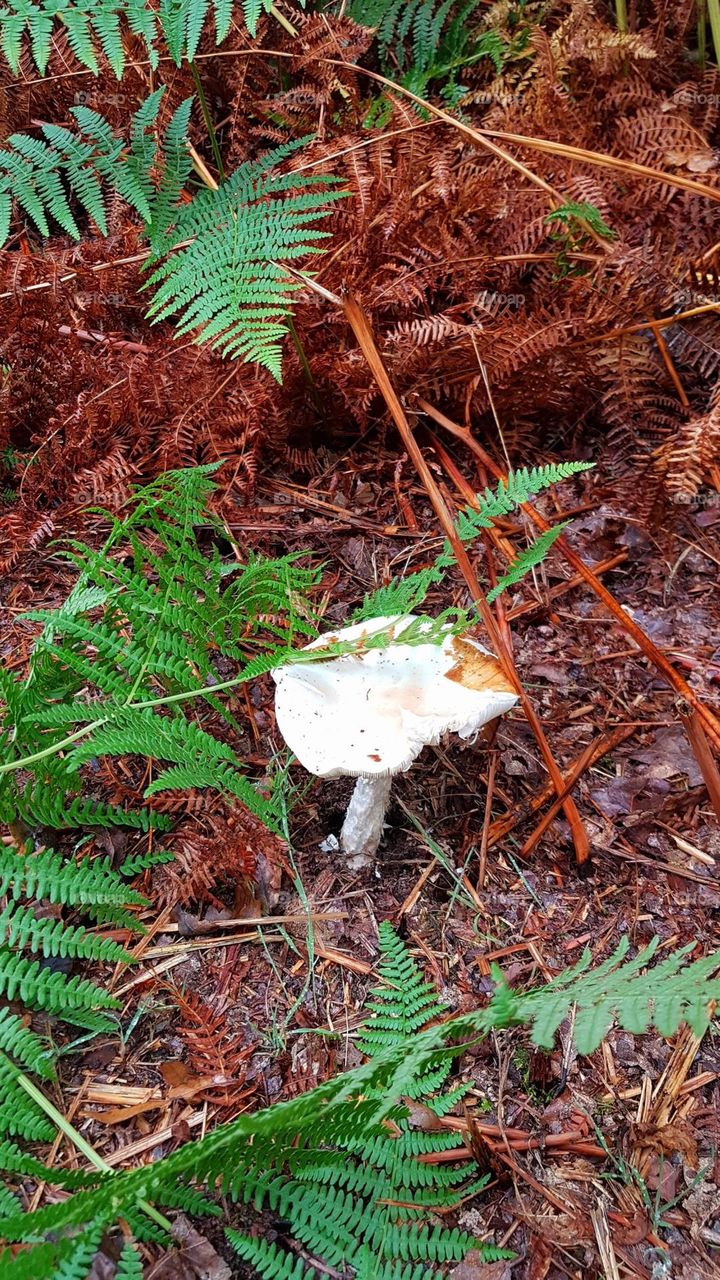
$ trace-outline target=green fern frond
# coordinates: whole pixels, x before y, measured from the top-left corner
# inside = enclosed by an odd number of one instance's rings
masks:
[[[27,1026],[21,1016],[12,1012],[6,1007],[1,1007],[0,1012],[0,1051],[10,1056],[26,1069],[44,1079],[54,1079],[54,1071],[49,1046],[34,1032]]]
[[[432,585],[442,579],[443,573],[440,567],[433,565],[427,569],[395,579],[371,594],[366,595],[362,606],[353,613],[353,621],[362,621],[380,617],[393,617],[414,613],[424,601]]]
[[[611,957],[597,968],[589,971],[590,953],[586,951],[578,965],[560,976],[540,991],[524,997],[519,1003],[518,1016],[531,1024],[533,1041],[541,1047],[551,1047],[556,1030],[568,1014],[572,1005],[576,1005],[574,1036],[579,1052],[588,1054],[596,1049],[614,1020],[623,1028],[635,1034],[643,1034],[652,1024],[663,1037],[670,1037],[684,1020],[699,1037],[707,1030],[711,1016],[711,1002],[720,998],[720,955],[709,955],[690,964],[684,963],[696,944],[689,944],[643,973],[656,950],[657,939],[628,961],[623,962],[630,945],[625,937]]]
[[[302,1257],[288,1252],[279,1246],[259,1237],[253,1238],[245,1236],[231,1229],[226,1229],[225,1236],[242,1261],[250,1263],[264,1280],[311,1280],[318,1275],[316,1269],[308,1265]]]
[[[99,1009],[120,1009],[120,1003],[102,988],[88,979],[77,977],[68,978],[64,974],[50,971],[37,960],[30,961],[18,955],[4,946],[0,946],[0,993],[9,1000],[20,999],[29,1007],[42,1010],[69,1021],[74,1021],[74,1013]],[[104,1024],[110,1028],[113,1024],[106,1019]]]
[[[419,1264],[396,1262],[380,1262],[367,1257],[358,1261],[358,1267],[356,1271],[356,1280],[439,1280],[447,1273],[428,1268],[426,1263]]]
[[[478,32],[476,19],[480,8],[480,0],[352,0],[347,11],[356,22],[375,29],[382,66],[387,75],[396,77],[399,70],[403,83],[422,97],[430,80],[445,79],[444,94],[453,100],[463,91],[457,83],[457,76],[461,69],[485,57],[489,58],[499,75],[511,47],[494,27]]]
[[[561,462],[533,468],[522,468],[510,472],[505,480],[500,482],[494,490],[488,488],[477,496],[477,510],[473,507],[467,507],[460,512],[457,523],[458,533],[463,542],[469,542],[476,538],[480,530],[491,527],[493,521],[509,514],[538,493],[579,473],[592,469],[593,464],[580,462]],[[446,544],[445,555],[452,555],[451,548]]]
[[[132,1243],[128,1242],[124,1246],[115,1273],[114,1280],[143,1280],[143,1262],[138,1252]]]
[[[557,223],[563,232],[572,232],[576,230],[583,230],[583,224],[588,227],[597,235],[607,239],[614,239],[618,235],[606,222],[599,209],[587,202],[568,201],[562,205],[552,210],[543,220],[548,224]]]
[[[215,190],[203,189],[186,205],[179,199],[192,167],[187,136],[191,99],[178,106],[160,142],[155,133],[164,88],[151,94],[131,118],[127,139],[118,136],[103,116],[83,104],[72,108],[77,131],[53,123],[40,126],[41,138],[13,133],[0,151],[0,245],[10,233],[13,200],[42,236],[50,235],[50,218],[75,239],[81,235],[68,198],[73,197],[104,234],[108,233],[103,185],[119,195],[141,217],[150,248],[146,287],[155,290],[147,315],[154,323],[175,316],[178,336],[195,330],[197,342],[208,342],[223,354],[261,363],[280,380],[280,350],[298,281],[290,279],[282,264],[318,251],[326,234],[316,224],[330,215],[333,203],[348,193],[333,189],[340,179],[278,172],[278,166],[308,141],[304,138],[276,148],[260,160],[244,164]],[[209,0],[191,0],[195,8],[177,9],[173,0],[164,11],[168,17],[175,12],[187,37],[187,22]]]
[[[107,1228],[108,1222],[107,1212],[103,1217],[92,1223],[89,1227],[73,1240],[73,1249],[72,1254],[62,1259],[55,1273],[55,1280],[86,1280],[99,1249],[102,1238]]]
[[[358,1043],[361,1051],[371,1057],[401,1043],[431,1020],[443,1016],[447,1010],[438,1001],[434,987],[425,981],[417,965],[388,922],[382,922],[379,931],[379,942],[381,957],[379,968],[382,985],[371,991],[372,998],[366,1010],[367,1019],[359,1035]]]
[[[0,153],[0,245],[8,236],[12,198],[43,236],[50,235],[50,217],[75,239],[81,235],[68,199],[68,191],[103,234],[108,234],[102,182],[134,208],[154,235],[166,230],[178,192],[187,175],[190,162],[180,134],[187,126],[191,100],[179,106],[167,130],[167,153],[155,138],[154,131],[164,89],[160,88],[150,95],[131,119],[128,143],[118,137],[103,116],[81,104],[71,109],[78,131],[54,124],[40,126],[41,138],[17,133],[9,136]],[[158,183],[150,176],[157,168],[161,173]]]
[[[55,1136],[54,1128],[43,1114],[28,1102],[25,1106],[25,1099],[16,1091],[8,1089],[7,1094],[0,1102],[0,1133],[24,1139],[29,1142],[51,1142]]]
[[[213,489],[213,466],[172,473],[139,492],[124,521],[113,520],[105,548],[100,552],[73,542],[69,555],[81,574],[64,606],[31,614],[42,626],[24,687],[6,676],[1,687],[7,709],[5,720],[12,742],[9,760],[0,769],[0,817],[9,821],[18,816],[48,826],[126,825],[143,829],[168,827],[168,818],[146,810],[128,811],[82,795],[85,766],[101,755],[137,755],[159,759],[168,766],[155,775],[147,796],[172,788],[210,787],[235,797],[275,830],[278,824],[275,798],[265,796],[243,773],[242,764],[231,747],[200,727],[177,699],[189,694],[189,711],[199,698],[210,704],[234,732],[239,727],[214,690],[216,654],[243,667],[234,681],[238,684],[274,667],[289,653],[295,634],[314,633],[307,594],[317,583],[319,571],[298,565],[296,556],[225,564],[216,549],[204,555],[197,544],[195,525],[209,524],[206,505]],[[247,662],[247,648],[269,642],[276,647]],[[21,763],[32,776],[23,787],[16,783]],[[140,535],[144,526],[154,539],[149,547]],[[131,556],[115,553],[129,544]]]
[[[117,869],[119,875],[133,877],[152,867],[166,864],[173,861],[175,856],[171,850],[155,850],[143,854],[133,855],[125,859]]]
[[[491,604],[503,591],[516,584],[528,573],[545,559],[551,547],[567,526],[568,522],[562,522],[545,531],[533,542],[517,556],[506,573],[498,578],[496,585],[488,592],[486,599]]]
[[[20,1207],[20,1202],[18,1196],[5,1185],[4,1183],[0,1182],[0,1215],[4,1216],[8,1216],[18,1211]]]
[[[242,0],[243,11],[246,25],[251,36],[256,36],[257,24],[259,19],[263,13],[269,12],[272,6],[273,0]]]
[[[67,861],[49,848],[36,853],[26,850],[20,852],[5,846],[0,848],[0,895],[9,892],[16,901],[22,895],[29,899],[45,899],[50,903],[67,906],[81,906],[92,915],[96,907],[108,905],[122,907],[130,905],[147,906],[147,899],[126,885],[115,875],[107,859],[82,859],[77,862]]]
[[[479,537],[483,529],[491,528],[494,521],[511,513],[533,496],[570,477],[591,468],[592,464],[577,462],[563,462],[529,469],[525,467],[512,472],[493,490],[489,488],[477,496],[475,505],[466,507],[458,515],[456,526],[458,535],[463,543],[469,543]],[[423,602],[431,586],[441,581],[456,561],[451,545],[446,539],[442,551],[429,568],[414,574],[393,579],[390,583],[365,598],[364,603],[354,616],[355,620],[394,615],[416,610]],[[517,559],[507,574],[502,577],[487,599],[493,600],[499,592],[515,582],[526,572],[540,562],[564,528],[561,524],[542,536]],[[468,620],[458,617],[458,630],[470,624]]]
[[[0,1133],[22,1138],[35,1142],[51,1141],[54,1136],[53,1127],[35,1101],[28,1096],[18,1083],[18,1070],[4,1054],[0,1054]]]
[[[0,942],[10,947],[26,948],[49,957],[80,957],[112,963],[129,962],[131,958],[128,952],[113,940],[99,936],[80,926],[70,926],[60,919],[38,918],[33,906],[20,907],[11,903],[0,914]]]
[[[71,1189],[91,1184],[98,1179],[80,1171],[47,1166],[24,1151],[15,1143],[7,1139],[0,1141],[0,1171],[6,1174],[13,1174]]]
[[[403,73],[410,65],[419,72],[427,70],[435,61],[443,28],[453,7],[453,0],[351,0],[348,10],[349,16],[362,25],[374,28],[383,63],[387,68],[391,54]],[[479,5],[479,0],[463,8],[469,16]],[[410,52],[405,49],[405,40],[409,40]]]
[[[301,139],[277,148],[260,160],[244,164],[216,191],[204,190],[177,214],[174,230],[175,241],[193,241],[188,247],[173,249],[160,265],[155,264],[146,286],[155,290],[147,315],[154,322],[176,316],[178,336],[198,330],[197,341],[206,342],[223,354],[259,362],[280,381],[280,346],[286,331],[285,318],[291,310],[292,296],[299,285],[286,277],[281,262],[318,252],[320,240],[327,234],[315,228],[317,221],[330,215],[330,204],[347,193],[327,189],[339,179],[278,173],[276,168],[308,140]],[[153,248],[155,260],[161,255],[157,244]]]
[[[158,44],[162,40],[175,64],[194,59],[209,13],[213,17],[216,45],[221,45],[228,33],[232,16],[231,0],[161,0],[156,11],[143,0],[89,0],[82,3],[55,3],[51,0],[7,0],[0,8],[0,47],[13,74],[19,74],[22,52],[28,47],[38,71],[45,74],[58,22],[65,30],[69,46],[78,61],[95,74],[99,73],[99,54],[103,54],[118,79],[122,76],[126,63],[125,41],[128,30],[143,42],[151,67],[157,68],[160,54]],[[258,17],[272,8],[272,0],[242,0],[248,32],[254,36]]]
[[[54,1280],[57,1273],[56,1269],[59,1258],[71,1254],[73,1247],[73,1241],[67,1240],[63,1242],[48,1244],[35,1244],[31,1249],[18,1251],[4,1248],[0,1249],[0,1274],[4,1280]]]
[[[688,964],[688,948],[647,969],[652,947],[628,962],[623,947],[593,971],[588,957],[537,992],[515,991],[501,984],[487,1007],[417,1031],[355,1070],[327,1082],[307,1094],[235,1120],[153,1164],[104,1176],[99,1185],[31,1214],[14,1214],[0,1224],[4,1239],[37,1241],[50,1231],[57,1237],[88,1227],[107,1206],[109,1194],[118,1213],[141,1230],[138,1198],[147,1197],[161,1204],[163,1195],[192,1179],[195,1186],[205,1182],[249,1203],[272,1207],[286,1218],[288,1232],[326,1265],[331,1256],[371,1280],[425,1280],[466,1250],[468,1237],[436,1226],[424,1206],[437,1207],[432,1188],[416,1186],[413,1194],[393,1197],[393,1207],[377,1204],[377,1188],[386,1189],[400,1167],[404,1178],[410,1149],[419,1151],[442,1135],[409,1130],[394,1140],[382,1118],[403,1122],[402,1098],[408,1097],[408,1085],[453,1059],[456,1044],[524,1021],[535,1027],[535,1037],[546,1043],[573,1003],[580,1018],[580,1043],[592,1049],[597,1029],[582,1026],[593,1005],[600,1006],[604,1024],[609,1008],[625,1026],[646,1025],[649,1016],[660,1017],[664,1034],[672,1033],[688,1011],[699,1031],[706,1024],[709,1005],[720,998],[719,955]],[[297,1267],[297,1255],[276,1245],[276,1253],[262,1251],[253,1257],[274,1270]],[[391,950],[395,976],[406,972],[400,944],[385,931],[385,947]],[[450,1196],[462,1195],[462,1181],[451,1181],[439,1188]],[[402,1154],[399,1166],[385,1159],[394,1141]],[[377,1174],[376,1195],[365,1195],[372,1168]],[[357,1156],[373,1143],[371,1166]],[[486,1258],[497,1258],[500,1250],[484,1245]],[[312,1179],[313,1155],[322,1174]],[[357,1183],[347,1180],[350,1168],[357,1169]],[[388,1208],[393,1214],[389,1224],[382,1217]]]
[[[130,810],[101,801],[84,797],[71,796],[58,786],[58,777],[49,782],[36,779],[21,790],[16,790],[13,794],[12,804],[16,814],[32,826],[45,826],[56,830],[81,828],[89,826],[108,828],[122,826],[143,831],[168,829],[170,822],[166,816],[147,809]]]

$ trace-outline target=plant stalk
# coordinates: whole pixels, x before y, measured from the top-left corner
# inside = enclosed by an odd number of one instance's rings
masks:
[[[720,67],[720,0],[707,0],[707,13],[709,20],[711,31],[715,61]]]
[[[707,54],[707,31],[706,27],[707,21],[706,0],[697,0],[697,36],[698,58],[700,68],[703,72],[706,66]]]
[[[112,1166],[105,1162],[85,1139],[70,1123],[46,1096],[34,1084],[24,1073],[17,1071],[16,1081],[27,1094],[44,1112],[53,1123],[86,1158],[93,1167],[102,1173],[113,1173]],[[146,1200],[140,1198],[137,1202],[138,1207],[159,1226],[170,1234],[172,1233],[172,1223]]]
[[[225,180],[225,173],[218,141],[216,133],[196,63],[192,60],[189,65],[197,93],[201,111],[212,150],[221,183]]]
[[[272,16],[286,32],[289,35],[293,38],[297,38],[298,31],[290,22],[279,10],[274,3],[270,7],[269,12]]]

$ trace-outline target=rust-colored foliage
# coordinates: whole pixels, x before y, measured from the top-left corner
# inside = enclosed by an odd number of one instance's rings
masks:
[[[178,826],[172,840],[174,861],[163,865],[156,870],[153,881],[153,898],[165,906],[186,905],[200,901],[219,902],[212,889],[225,883],[233,887],[236,902],[243,898],[243,890],[254,880],[258,857],[262,856],[270,866],[281,860],[284,850],[283,842],[271,832],[250,812],[238,806],[227,812],[219,799],[210,812],[205,797],[201,813],[192,813],[192,821]],[[183,795],[179,801],[183,814],[193,810],[192,796]],[[201,818],[204,830],[199,825]]]
[[[235,1114],[241,1109],[239,1104],[253,1094],[255,1088],[245,1085],[247,1061],[254,1047],[247,1044],[241,1033],[229,1031],[227,1025],[227,1009],[222,999],[213,1007],[194,991],[181,992],[172,987],[173,997],[183,1017],[177,1032],[187,1048],[189,1065],[199,1077],[210,1076],[217,1081],[196,1097],[214,1104]]]
[[[359,296],[400,395],[422,394],[473,424],[479,436],[493,425],[493,401],[510,449],[538,452],[547,443],[594,430],[633,484],[626,489],[638,512],[693,493],[712,477],[719,450],[713,388],[720,362],[717,317],[711,310],[666,327],[666,359],[647,323],[714,302],[704,269],[713,261],[715,205],[711,198],[666,183],[504,143],[496,134],[510,133],[561,141],[720,187],[714,165],[720,85],[716,71],[693,72],[687,58],[687,14],[659,3],[644,5],[637,31],[625,37],[586,0],[558,0],[549,9],[526,6],[527,33],[498,76],[487,57],[463,71],[464,115],[551,188],[538,186],[511,164],[395,95],[372,126],[367,115],[381,90],[371,80],[337,62],[377,66],[371,33],[333,14],[294,14],[296,38],[267,18],[253,43],[240,23],[217,57],[198,60],[227,172],[279,139],[313,133],[316,139],[292,159],[295,169],[333,171],[345,178],[353,198],[336,206],[328,252],[314,264],[322,286]],[[3,327],[0,360],[8,371],[0,388],[4,513],[0,515],[0,564],[7,566],[65,526],[73,510],[90,501],[118,506],[131,482],[172,466],[225,458],[226,505],[250,501],[259,457],[281,456],[306,475],[320,446],[349,443],[384,413],[373,379],[341,314],[308,290],[299,294],[295,322],[313,382],[288,339],[283,387],[253,367],[230,363],[143,319],[142,247],[137,226],[121,207],[112,209],[107,241],[89,233],[78,247],[60,235],[45,245],[27,231],[0,258]],[[66,121],[69,107],[82,100],[121,126],[148,90],[145,67],[130,67],[119,86],[110,73],[65,77],[60,43],[45,79],[30,68],[3,95],[0,122],[6,135],[37,120]],[[592,233],[586,222],[551,218],[559,202],[596,207],[614,236]],[[194,88],[189,71],[162,64],[169,87],[162,119]],[[212,172],[213,154],[196,111],[190,137]],[[508,40],[512,34],[508,6],[495,5],[486,18]],[[204,35],[200,53],[212,52],[212,36]]]

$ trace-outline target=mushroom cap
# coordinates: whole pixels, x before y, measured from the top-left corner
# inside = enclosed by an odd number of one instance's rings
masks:
[[[287,744],[308,771],[321,777],[385,775],[407,770],[426,745],[436,744],[451,731],[467,740],[486,723],[513,707],[518,695],[505,676],[497,658],[472,639],[449,634],[441,644],[394,645],[308,664],[288,663],[272,672],[277,686],[275,704],[277,724]],[[412,615],[401,618],[383,617],[355,624],[319,638],[305,648],[314,649],[339,641],[353,641],[396,624],[398,634],[416,618]]]

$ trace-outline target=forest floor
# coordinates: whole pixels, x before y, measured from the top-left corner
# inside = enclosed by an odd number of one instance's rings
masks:
[[[624,935],[637,947],[659,934],[662,950],[700,941],[704,952],[720,947],[720,836],[699,769],[677,716],[673,695],[586,586],[570,583],[555,557],[513,594],[508,605],[518,672],[532,696],[562,771],[596,746],[573,791],[592,846],[591,872],[578,875],[568,826],[560,815],[527,852],[522,846],[538,828],[532,800],[548,793],[536,743],[519,710],[498,722],[488,741],[427,749],[409,773],[397,777],[377,866],[354,874],[325,842],[338,832],[352,782],[310,780],[298,764],[293,767],[292,845],[281,865],[259,858],[257,884],[243,894],[213,886],[211,905],[147,914],[148,935],[138,946],[139,969],[116,974],[112,989],[124,999],[125,1047],[100,1039],[66,1063],[62,1083],[66,1113],[113,1167],[148,1159],[242,1110],[286,1099],[359,1062],[349,1034],[358,1026],[376,955],[377,922],[390,919],[415,952],[450,1010],[474,1008],[491,991],[490,964],[497,961],[512,984],[550,978],[591,948],[595,961],[608,955]],[[613,1031],[592,1058],[577,1058],[565,1038],[550,1055],[533,1050],[524,1031],[499,1034],[462,1060],[461,1075],[474,1083],[464,1119],[471,1149],[493,1175],[488,1191],[459,1214],[466,1226],[517,1251],[514,1264],[460,1264],[455,1280],[536,1280],[599,1275],[614,1256],[619,1275],[694,1280],[717,1273],[720,1116],[720,1046],[712,1034],[696,1045],[688,1032],[671,1041]],[[385,570],[426,558],[437,542],[437,528],[424,491],[404,469],[398,478],[394,441],[364,440],[341,455],[325,451],[317,477],[269,467],[258,476],[255,502],[236,512],[244,548],[275,555],[298,549],[322,562],[332,592],[324,621],[335,625]],[[619,601],[710,700],[720,679],[717,506],[683,508],[672,553],[620,511],[610,479],[599,471],[560,490],[552,513],[574,511],[570,541],[589,564],[616,563],[602,577]],[[223,1275],[221,1259],[201,1226],[181,1251],[153,1268],[154,1280]],[[273,720],[273,684],[268,676],[253,689],[247,755],[260,766],[283,748]],[[45,559],[32,560],[9,596],[12,610],[57,600],[60,580]],[[99,848],[125,854],[127,837],[117,832],[99,839]],[[471,466],[456,447],[458,466]]]
[[[717,709],[720,684],[720,378],[719,72],[696,44],[695,5],[632,4],[630,33],[616,29],[624,6],[569,0],[480,6],[502,55],[466,56],[463,102],[446,94],[448,68],[422,81],[436,106],[417,108],[379,73],[407,69],[341,7],[280,5],[282,24],[265,11],[254,38],[237,16],[221,50],[208,26],[193,61],[164,54],[157,70],[130,34],[123,80],[103,61],[97,76],[48,20],[48,58],[34,66],[29,36],[0,100],[6,191],[14,189],[7,149],[18,131],[73,124],[78,107],[101,112],[117,154],[127,152],[131,116],[165,83],[158,136],[187,97],[201,93],[187,127],[195,169],[170,202],[177,219],[272,146],[295,140],[286,168],[337,176],[347,198],[334,203],[324,253],[310,261],[326,294],[298,289],[293,311],[300,349],[284,341],[282,380],[146,318],[148,225],[110,189],[105,234],[79,209],[79,243],[54,224],[46,241],[23,208],[15,209],[2,267],[0,358],[0,597],[4,611],[0,656],[13,674],[22,673],[39,625],[22,614],[64,601],[75,576],[53,541],[75,534],[100,546],[98,505],[120,513],[131,489],[168,469],[220,462],[216,511],[227,527],[226,556],[299,554],[323,570],[320,600],[328,629],[392,576],[429,565],[444,536],[340,300],[359,298],[429,467],[452,510],[487,483],[468,448],[417,409],[424,399],[468,425],[493,458],[519,466],[579,458],[597,465],[534,503],[551,522],[568,518],[568,542],[685,681],[700,705]],[[529,723],[518,706],[474,743],[446,742],[396,778],[376,866],[352,874],[335,846],[353,782],[314,780],[296,762],[290,766],[289,843],[260,834],[214,792],[172,792],[174,863],[151,868],[137,882],[150,901],[133,967],[81,966],[122,1000],[122,1033],[62,1042],[53,1103],[113,1169],[151,1162],[241,1113],[294,1097],[360,1061],[353,1038],[374,980],[379,922],[391,921],[451,1012],[479,1008],[491,992],[494,962],[513,985],[544,982],[590,951],[597,963],[627,938],[634,949],[659,936],[660,955],[694,943],[701,955],[720,950],[720,780],[692,711],[586,581],[575,577],[556,547],[537,571],[504,595],[496,616],[578,809],[591,850],[583,868]],[[468,1104],[451,1117],[490,1183],[450,1220],[515,1251],[516,1261],[489,1264],[470,1257],[451,1271],[452,1280],[705,1280],[720,1275],[720,1039],[613,1031],[592,1056],[577,1056],[566,1024],[552,1054],[535,1050],[525,1029],[496,1033],[459,1060]],[[194,1219],[174,1253],[143,1245],[146,1280],[227,1280],[230,1250],[220,1230]],[[243,729],[232,746],[255,780],[284,757],[268,674],[237,698]],[[104,796],[139,803],[153,761],[110,757],[87,764]],[[122,857],[146,852],[157,836],[32,831],[38,843]],[[510,558],[528,543],[529,523],[522,512],[498,526]],[[47,1160],[80,1168],[84,1160],[60,1133]],[[468,601],[459,576],[454,597],[430,592],[429,613]],[[497,567],[478,541],[472,553],[486,585]],[[34,1209],[57,1193],[38,1184],[22,1204]],[[283,1223],[267,1215],[265,1237],[283,1236]],[[159,159],[142,175],[152,191]]]

